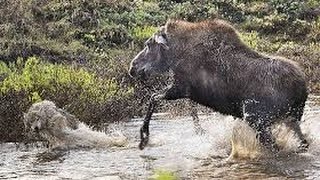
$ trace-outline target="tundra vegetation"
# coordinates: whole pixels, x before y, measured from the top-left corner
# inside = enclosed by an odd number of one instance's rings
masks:
[[[59,106],[76,115],[82,121],[96,128],[102,128],[109,122],[129,119],[134,115],[141,115],[145,108],[145,99],[149,99],[151,93],[162,85],[144,84],[138,84],[128,76],[127,72],[130,61],[138,51],[142,49],[145,40],[170,18],[175,18],[194,21],[217,17],[224,19],[232,23],[240,32],[242,40],[252,49],[267,53],[286,57],[301,64],[307,77],[309,91],[314,94],[320,93],[320,2],[316,0],[244,0],[194,1],[150,0],[146,1],[102,0],[68,0],[64,1],[54,0],[21,0],[17,1],[3,0],[0,4],[0,124],[1,133],[0,141],[23,141],[23,113],[35,102],[46,99],[53,101]],[[164,104],[164,110],[168,104]]]

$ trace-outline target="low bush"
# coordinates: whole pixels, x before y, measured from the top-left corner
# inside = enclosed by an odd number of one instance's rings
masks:
[[[302,67],[306,75],[308,83],[310,93],[319,94],[320,92],[320,44],[318,43],[311,43],[306,45],[304,44],[300,44],[290,43],[292,44],[288,44],[281,46],[277,52],[277,54],[282,55],[286,57],[299,63]]]
[[[134,113],[134,108],[129,108],[134,106],[133,101],[129,100],[133,97],[133,89],[130,87],[120,87],[120,84],[114,79],[100,77],[84,68],[48,63],[41,61],[37,58],[31,57],[25,63],[20,59],[15,63],[6,64],[2,62],[0,64],[0,74],[3,80],[0,82],[1,108],[3,114],[0,115],[1,121],[1,125],[0,129],[9,130],[13,130],[7,127],[11,124],[16,126],[15,135],[22,135],[23,130],[22,121],[22,113],[26,112],[32,103],[45,99],[54,101],[58,107],[63,107],[71,113],[76,115],[82,121],[93,126],[98,127],[113,121],[119,121],[127,119]],[[21,137],[11,137],[12,131],[1,133],[9,136],[0,138],[2,140],[11,140],[15,138],[21,139]],[[121,109],[121,113],[117,112]]]
[[[168,79],[164,77],[151,79],[148,83],[143,84],[129,77],[127,72],[130,61],[138,51],[142,49],[144,41],[157,30],[159,26],[164,25],[168,18],[173,18],[197,21],[218,17],[229,21],[240,31],[240,35],[244,42],[257,51],[273,55],[280,55],[299,62],[303,67],[307,76],[311,93],[320,93],[319,55],[320,25],[320,0],[269,0],[240,0],[236,1],[228,0],[220,0],[216,1],[206,0],[189,2],[185,0],[150,0],[146,1],[104,0],[21,0],[17,1],[3,0],[0,3],[0,67],[0,128],[4,128],[5,132],[1,134],[0,140],[14,140],[14,136],[21,139],[22,128],[21,116],[32,103],[41,99],[48,99],[56,102],[59,107],[63,107],[78,116],[82,120],[96,127],[101,127],[107,121],[124,119],[132,115],[142,115],[145,108],[145,103],[153,92],[168,84]],[[163,110],[172,109],[165,102]]]

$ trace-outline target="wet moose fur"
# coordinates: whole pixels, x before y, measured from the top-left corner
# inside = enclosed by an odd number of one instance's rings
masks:
[[[230,25],[224,21],[216,19],[214,20],[206,21],[195,23],[177,20],[169,20],[164,27],[146,42],[146,48],[139,53],[132,61],[129,73],[133,76],[139,77],[148,75],[152,73],[160,73],[170,70],[174,73],[174,83],[163,92],[165,93],[153,96],[152,100],[157,100],[161,99],[172,100],[183,98],[188,98],[223,114],[245,119],[251,127],[256,130],[260,142],[267,148],[273,151],[279,150],[270,131],[271,124],[286,119],[286,124],[295,131],[301,142],[300,149],[305,149],[308,145],[301,132],[299,122],[301,119],[307,96],[307,91],[305,77],[303,73],[296,63],[284,58],[264,55],[251,49],[241,41],[236,30]],[[149,122],[145,122],[145,126],[140,131],[149,134],[148,127]]]

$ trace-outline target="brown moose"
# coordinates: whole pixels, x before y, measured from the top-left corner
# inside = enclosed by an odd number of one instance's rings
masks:
[[[141,136],[140,149],[144,148],[148,141],[149,135],[149,124],[155,105],[156,101],[163,99],[168,100],[174,100],[182,98],[188,98],[221,113],[244,119],[257,133],[257,137],[262,145],[274,152],[279,151],[271,132],[271,125],[276,122],[282,121],[295,132],[300,141],[300,150],[304,150],[308,147],[308,143],[304,137],[299,126],[308,93],[304,74],[296,63],[284,58],[264,55],[251,49],[241,41],[236,30],[223,20],[215,19],[208,21],[194,23],[177,20],[170,20],[161,29],[145,42],[145,48],[132,60],[129,74],[134,77],[147,77],[151,74],[164,73],[169,70],[174,73],[174,83],[161,93],[152,96],[143,126],[140,131]]]

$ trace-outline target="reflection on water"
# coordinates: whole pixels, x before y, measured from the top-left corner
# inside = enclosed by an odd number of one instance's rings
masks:
[[[141,151],[137,148],[139,138],[138,131],[142,122],[138,119],[125,124],[117,125],[116,129],[120,128],[130,141],[127,147],[116,147],[105,149],[75,149],[68,151],[57,150],[49,152],[42,146],[32,146],[28,147],[21,145],[17,148],[15,144],[6,143],[0,145],[0,178],[8,179],[12,178],[27,179],[61,179],[65,178],[78,179],[110,178],[119,179],[147,179],[156,170],[162,169],[176,172],[183,179],[208,179],[212,178],[225,179],[255,179],[281,179],[285,178],[302,179],[315,179],[320,178],[320,107],[310,103],[307,107],[303,118],[302,129],[311,143],[308,152],[299,154],[292,153],[297,146],[295,138],[289,132],[278,135],[284,150],[276,156],[263,155],[256,159],[238,159],[230,158],[231,148],[230,140],[236,135],[231,132],[237,132],[240,138],[248,140],[244,143],[250,144],[250,131],[246,128],[234,131],[234,127],[240,127],[239,122],[234,121],[232,117],[228,117],[217,114],[213,114],[206,116],[201,116],[201,125],[206,131],[206,135],[196,135],[193,129],[193,125],[190,117],[169,120],[162,118],[152,121],[150,127],[151,135],[150,144],[145,150]]]

